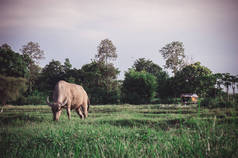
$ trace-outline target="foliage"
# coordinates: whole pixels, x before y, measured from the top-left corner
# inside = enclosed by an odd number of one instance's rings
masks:
[[[33,90],[31,94],[26,96],[22,95],[15,101],[11,101],[11,104],[18,105],[44,105],[48,104],[46,102],[47,94],[39,91],[37,90]]]
[[[36,83],[39,78],[41,74],[40,73],[42,69],[41,68],[41,67],[35,64],[32,64],[29,68],[29,75],[27,83],[28,87],[27,92],[27,94],[31,94],[34,89],[36,89]]]
[[[233,103],[234,101],[234,97],[236,93],[235,94],[236,85],[238,88],[238,76],[232,75],[229,73],[217,73],[214,75],[216,79],[216,82],[218,89],[222,90],[221,85],[223,85],[225,87],[226,91],[227,100],[228,102],[230,101],[229,96],[229,90],[231,86],[233,93]],[[219,95],[221,95],[220,93]]]
[[[236,84],[238,84],[238,76],[230,75],[231,86],[233,91],[233,97],[235,94]]]
[[[174,77],[168,77],[167,74],[162,75],[161,77],[157,77],[158,82],[158,86],[157,90],[158,96],[159,98],[165,100],[169,100],[170,98],[179,97],[177,94],[177,87],[175,82]]]
[[[5,44],[3,44],[0,48],[0,96],[1,104],[5,105],[8,101],[13,101],[17,99],[26,89],[26,79],[24,78],[27,78],[29,73],[27,68],[27,64],[24,60],[23,56],[13,51],[9,45]]]
[[[223,84],[226,88],[227,97],[227,101],[229,101],[229,89],[231,85],[231,77],[230,73],[222,73],[222,78]]]
[[[140,71],[145,71],[154,75],[155,76],[157,76],[157,74],[161,73],[162,69],[160,66],[154,63],[150,60],[146,60],[145,58],[140,58],[138,59],[134,62],[134,63],[132,67],[135,71],[142,72]]]
[[[215,87],[215,79],[213,75],[212,74],[211,70],[210,70],[206,67],[201,65],[200,62],[196,62],[196,63],[189,65],[185,67],[180,71],[176,73],[174,78],[174,82],[176,85],[177,96],[178,95],[180,95],[182,93],[195,93],[199,95],[200,96],[206,96],[209,90],[210,89]]]
[[[172,69],[172,72],[175,74],[184,67],[185,61],[184,46],[182,42],[176,41],[174,41],[170,43],[165,45],[160,51],[160,52],[165,60],[166,62],[167,63],[163,66],[167,69]]]
[[[38,89],[41,91],[48,93],[53,91],[55,84],[59,81],[63,79],[64,69],[60,62],[58,61],[52,60],[50,63],[45,66],[42,70],[41,76],[39,78],[37,82],[38,84]]]
[[[82,84],[83,86],[86,90],[90,98],[92,104],[99,104],[118,103],[120,100],[120,90],[118,80],[117,82],[116,78],[119,73],[119,70],[117,69],[111,64],[106,65],[104,62],[99,62],[93,61],[89,64],[84,65],[81,69],[82,75]]]
[[[236,88],[238,84],[237,76],[234,76],[228,73],[221,73],[213,74],[207,67],[203,66],[198,62],[193,64],[187,65],[182,42],[172,42],[163,47],[160,51],[166,61],[165,68],[169,68],[173,70],[174,76],[170,77],[167,72],[163,70],[160,66],[150,60],[143,58],[137,59],[129,72],[126,72],[124,81],[118,81],[117,77],[120,71],[109,61],[117,59],[116,48],[109,39],[103,39],[97,48],[97,53],[94,60],[90,63],[83,65],[81,69],[72,68],[70,61],[67,57],[62,65],[59,61],[53,60],[42,69],[38,64],[40,60],[44,58],[44,51],[40,47],[38,43],[30,42],[22,47],[21,51],[22,55],[13,51],[9,45],[3,44],[0,48],[0,72],[2,76],[21,77],[26,78],[27,91],[16,100],[10,102],[16,104],[44,104],[46,95],[51,95],[55,85],[60,80],[64,80],[71,83],[75,83],[83,86],[86,90],[90,97],[92,104],[104,104],[125,102],[137,104],[154,103],[177,103],[176,99],[183,93],[197,93],[201,97],[219,97],[220,101],[210,101],[219,105],[223,106],[221,99],[224,95],[223,88],[225,88],[227,98],[225,103],[236,102]],[[229,91],[231,87],[233,91],[232,100],[231,102]],[[153,82],[155,77],[156,83]]]
[[[24,57],[29,63],[28,63],[29,65],[38,63],[39,61],[40,60],[45,58],[44,55],[44,51],[40,49],[40,45],[37,43],[35,43],[31,41],[32,42],[28,42],[27,45],[23,45],[22,47],[23,48],[19,50],[22,52],[22,53]]]
[[[217,97],[215,98],[207,97],[203,99],[202,98],[200,105],[203,106],[211,108],[224,107],[229,107],[238,106],[238,103],[236,102],[231,101],[227,101],[227,100],[223,98],[225,97]]]
[[[92,63],[88,64],[82,66],[82,69],[71,69],[72,65],[70,64],[69,59],[66,59],[64,65],[63,65],[58,61],[53,60],[47,65],[42,69],[41,75],[38,81],[39,88],[38,89],[43,92],[47,95],[51,95],[55,85],[59,80],[64,80],[68,82],[75,83],[83,86],[87,92],[90,98],[92,104],[97,104],[118,103],[120,100],[120,94],[118,82],[117,83],[116,78],[119,72],[112,64],[107,64],[107,65],[103,62],[92,61]]]
[[[53,91],[54,87],[58,81],[63,80],[67,81],[67,82],[80,84],[81,82],[81,71],[74,68],[75,69],[71,69],[72,66],[68,58],[66,58],[63,66],[60,62],[61,61],[53,60],[43,68],[41,73],[38,79],[36,84],[38,85],[37,90],[39,90],[43,92],[46,92],[48,95]],[[45,82],[42,82],[43,81]]]
[[[0,96],[1,104],[4,105],[9,101],[13,101],[16,100],[19,95],[23,93],[26,89],[26,84],[25,86],[26,80],[24,78],[18,77],[8,77],[1,75],[0,76]]]
[[[150,103],[156,93],[157,84],[156,79],[156,77],[151,74],[144,71],[140,72],[137,72],[131,69],[130,71],[125,73],[125,79],[123,83],[122,88],[123,98],[124,102],[134,104],[143,104]]]
[[[106,62],[104,63],[108,64],[108,60],[115,60],[117,57],[116,51],[116,47],[113,45],[112,41],[108,39],[103,39],[105,40],[102,40],[97,48],[98,53],[95,56],[96,60],[97,58],[99,62]]]
[[[40,75],[41,67],[38,65],[39,61],[45,58],[44,55],[44,51],[40,49],[40,47],[38,43],[30,42],[28,42],[27,45],[23,45],[22,48],[23,49],[20,49],[21,52],[25,62],[27,63],[27,67],[29,71],[28,81],[27,83],[28,87],[27,92],[29,94],[33,93],[32,92],[36,81]]]
[[[64,71],[67,72],[67,71],[71,70],[72,66],[69,60],[69,58],[66,58],[63,66],[64,67]]]
[[[0,45],[0,74],[5,76],[20,77],[24,77],[22,78],[28,77],[28,71],[26,62],[24,60],[23,56],[13,51],[9,45],[5,44],[4,43],[1,47]]]
[[[158,85],[157,89],[157,93],[158,97],[163,98],[170,96],[171,90],[170,83],[170,79],[168,73],[164,71],[160,71],[156,76]]]
[[[133,65],[132,68],[133,69],[136,71],[140,72],[143,71],[147,72],[153,75],[157,78],[157,93],[158,97],[162,98],[167,97],[169,92],[167,91],[169,90],[168,86],[168,82],[169,76],[167,72],[163,71],[163,69],[158,65],[154,63],[150,60],[146,60],[145,58],[140,58],[136,60]]]
[[[216,83],[216,88],[218,92],[218,95],[220,95],[222,89],[221,86],[223,83],[222,78],[222,74],[220,73],[215,73],[214,76]]]

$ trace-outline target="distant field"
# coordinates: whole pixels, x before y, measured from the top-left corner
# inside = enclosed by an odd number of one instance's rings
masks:
[[[150,157],[228,157],[238,157],[238,108],[224,108],[210,109],[185,106],[187,107],[175,106],[151,105],[103,105],[101,106],[91,106],[89,116],[86,120],[81,120],[76,112],[72,112],[72,120],[68,121],[66,112],[62,113],[59,122],[53,122],[50,108],[47,106],[9,106],[4,108],[4,112],[0,114],[0,157],[4,158],[17,157],[45,157],[76,157],[87,157],[91,158],[95,157],[116,158],[129,157],[127,158]]]

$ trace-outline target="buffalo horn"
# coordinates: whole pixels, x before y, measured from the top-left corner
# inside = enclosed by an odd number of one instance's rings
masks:
[[[47,100],[46,100],[48,105],[51,106],[49,99],[49,96],[47,96]]]
[[[62,106],[65,106],[67,103],[67,99],[65,99],[65,100],[62,104]]]

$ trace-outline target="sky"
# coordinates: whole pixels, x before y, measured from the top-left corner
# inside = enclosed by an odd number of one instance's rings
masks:
[[[118,79],[124,78],[124,72],[128,70],[138,58],[144,58],[149,59],[162,67],[166,63],[159,51],[162,47],[173,41],[179,41],[183,42],[185,50],[185,54],[194,61],[199,61],[202,65],[207,67],[215,73],[219,73],[228,72],[234,75],[238,75],[238,0],[0,0],[0,45],[7,43],[17,52],[26,44],[30,41],[38,42],[42,50],[44,50],[46,58],[39,63],[42,67],[49,63],[52,59],[59,60],[62,64],[67,57],[73,66],[79,69],[82,65],[90,63],[97,52],[97,47],[102,39],[109,38],[117,48],[118,59],[113,63],[121,72]]]

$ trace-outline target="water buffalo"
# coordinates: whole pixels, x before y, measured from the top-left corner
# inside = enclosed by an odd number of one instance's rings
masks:
[[[71,115],[71,110],[75,109],[79,116],[83,119],[87,117],[88,117],[89,104],[89,100],[88,96],[86,92],[83,88],[82,86],[70,83],[63,81],[59,81],[56,85],[53,94],[53,100],[52,104],[49,100],[49,97],[47,97],[47,104],[51,107],[53,115],[53,120],[58,121],[61,114],[63,108],[65,108],[67,111],[68,118],[70,121]]]

